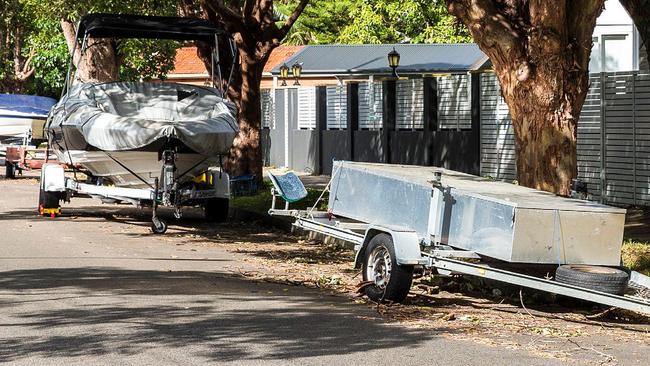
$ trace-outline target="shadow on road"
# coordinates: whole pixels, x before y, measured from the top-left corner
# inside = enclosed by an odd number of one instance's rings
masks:
[[[286,292],[280,287],[222,273],[145,271],[108,268],[87,267],[83,268],[54,268],[3,272],[0,281],[1,307],[4,314],[12,314],[9,322],[1,327],[20,327],[42,335],[15,337],[0,339],[0,360],[12,361],[33,357],[100,355],[118,351],[124,354],[136,354],[147,349],[163,347],[182,348],[189,345],[200,355],[214,361],[265,359],[277,360],[320,355],[338,355],[384,348],[413,347],[431,338],[437,332],[402,328],[374,318],[373,312],[331,297],[324,297],[317,292],[294,287]],[[54,302],[52,307],[39,306],[39,310],[26,311],[20,307],[30,300],[43,302],[42,296],[54,301],[60,298],[79,298],[83,301]]]

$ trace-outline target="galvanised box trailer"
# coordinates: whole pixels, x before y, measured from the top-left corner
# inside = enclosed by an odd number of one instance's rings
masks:
[[[439,168],[429,167],[335,161],[328,189],[328,212],[291,210],[288,205],[306,196],[306,189],[293,173],[282,176],[269,175],[273,184],[274,201],[269,214],[295,217],[294,226],[353,243],[355,250],[355,267],[362,269],[367,295],[374,301],[403,301],[409,290],[414,270],[418,268],[432,269],[441,274],[461,274],[472,275],[650,314],[650,300],[634,295],[650,288],[650,277],[620,269],[625,210],[588,201],[557,196],[549,193]],[[547,268],[554,278],[532,277],[532,269]],[[284,209],[276,209],[276,198],[286,200]]]

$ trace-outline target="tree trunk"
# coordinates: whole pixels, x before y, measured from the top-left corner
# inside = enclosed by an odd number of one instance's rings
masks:
[[[650,0],[620,0],[621,5],[625,8],[634,22],[639,32],[642,43],[645,47],[646,55],[644,55],[648,63],[650,63]]]
[[[289,17],[282,21],[282,25],[278,26],[272,0],[253,0],[241,2],[231,2],[227,5],[218,0],[201,0],[200,5],[205,17],[219,26],[223,25],[233,37],[240,54],[240,73],[234,77],[227,94],[239,107],[239,121],[240,131],[231,149],[227,169],[231,175],[253,174],[261,183],[263,163],[260,140],[261,118],[260,88],[263,70],[272,50],[280,44],[307,5],[310,0],[300,0]],[[192,7],[188,0],[183,0],[182,7],[184,12],[191,11]]]
[[[517,176],[519,184],[530,187],[563,195],[568,195],[571,180],[577,176],[577,120],[569,111],[579,111],[583,101],[585,93],[580,93],[581,100],[564,100],[557,109],[551,109],[539,101],[535,94],[521,93],[516,93],[512,95],[504,95],[509,106],[515,134]],[[566,84],[570,88],[576,88],[575,84]],[[541,92],[548,91],[539,86]],[[550,79],[555,75],[545,75]]]
[[[77,65],[74,75],[74,80],[78,80],[82,82],[105,82],[119,80],[119,59],[117,56],[115,41],[111,39],[89,38],[87,41],[86,49],[83,55],[81,53],[81,46],[76,38],[76,32],[72,22],[65,20],[61,20],[61,27],[68,46],[69,53],[74,51],[73,60],[75,65]]]
[[[467,26],[475,41],[490,59],[501,86],[502,94],[510,110],[515,136],[518,181],[521,185],[565,195],[570,193],[571,180],[577,177],[577,123],[588,88],[588,66],[592,43],[591,37],[597,17],[602,10],[604,0],[559,0],[555,1],[533,0],[513,0],[505,2],[495,2],[491,0],[447,0],[449,11],[456,16]]]
[[[262,168],[263,162],[260,144],[261,116],[261,107],[260,88],[262,77],[263,66],[267,60],[261,62],[242,53],[241,58],[241,83],[239,105],[239,122],[240,132],[235,139],[231,149],[227,169],[232,176],[237,176],[245,174],[251,174],[255,176],[258,181],[262,181]]]
[[[19,5],[15,3],[11,4],[15,9],[8,9],[8,17],[4,19],[5,23],[0,26],[0,75],[4,73],[4,77],[0,82],[0,92],[4,93],[19,94],[24,93],[29,82],[32,78],[35,70],[31,63],[35,53],[31,50],[28,55],[24,54],[25,48],[24,40],[27,24],[24,24],[17,14]]]

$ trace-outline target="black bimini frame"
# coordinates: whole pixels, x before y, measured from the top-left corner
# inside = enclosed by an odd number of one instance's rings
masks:
[[[224,89],[223,83],[215,84],[215,72],[221,80],[222,73],[219,54],[219,36],[228,37],[231,46],[227,48],[231,51],[233,65],[235,65],[238,56],[233,41],[225,30],[218,28],[210,21],[196,18],[145,16],[121,14],[109,14],[97,13],[83,16],[78,25],[76,32],[76,38],[81,44],[81,52],[82,58],[87,45],[87,39],[92,38],[152,39],[163,39],[183,41],[201,41],[214,45],[212,53],[212,79],[213,86],[218,88],[223,93],[229,88],[230,78]],[[71,88],[75,53],[79,42],[75,42],[70,55],[70,59],[63,91],[64,95]]]

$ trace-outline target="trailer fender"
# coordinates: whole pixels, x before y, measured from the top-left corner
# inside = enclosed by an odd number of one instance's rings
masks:
[[[408,230],[403,230],[370,225],[367,230],[363,242],[358,250],[356,250],[355,259],[355,264],[354,268],[361,268],[366,248],[371,239],[379,233],[386,233],[392,237],[397,261],[398,265],[412,265],[425,264],[426,260],[421,256],[420,240],[416,232]]]
[[[41,187],[44,191],[49,192],[66,192],[64,168],[57,164],[44,164],[41,171]]]
[[[230,198],[231,194],[230,189],[230,176],[219,168],[220,169],[210,169],[210,173],[213,187],[214,187],[217,197],[224,198]]]

